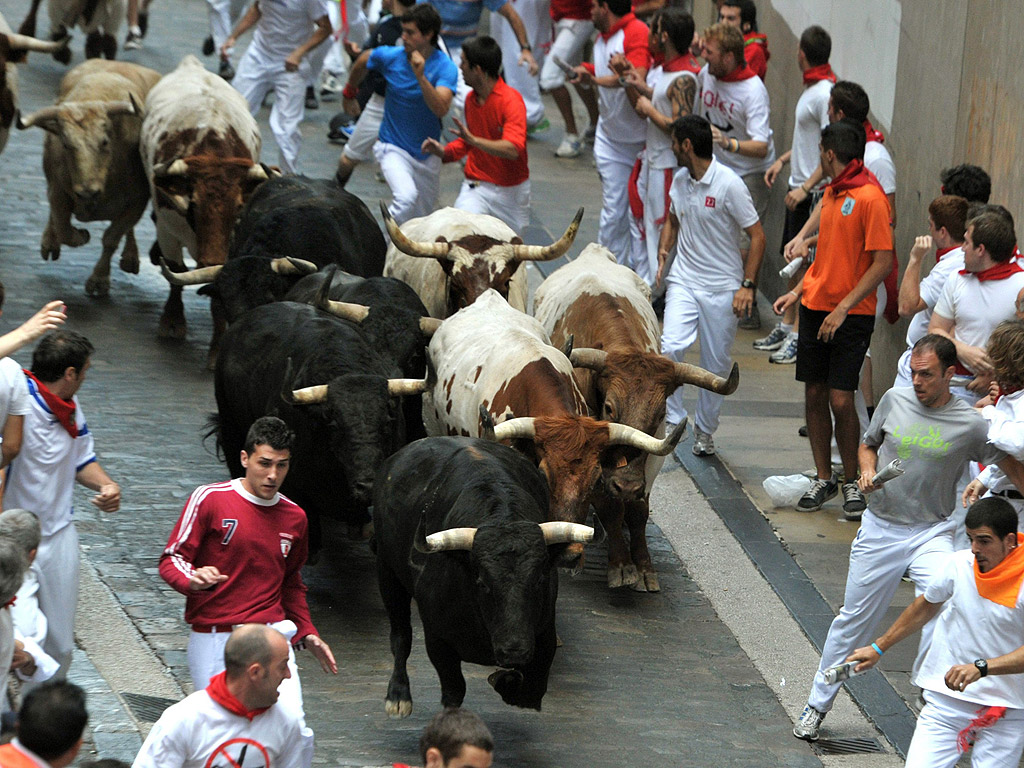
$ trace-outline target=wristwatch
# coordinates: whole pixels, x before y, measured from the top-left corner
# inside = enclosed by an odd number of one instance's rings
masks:
[[[531,51],[532,53],[532,47],[531,45],[527,43],[528,44],[521,44],[520,48],[522,52],[523,51]]]
[[[987,660],[983,659],[978,659],[974,661],[974,665],[979,671],[981,677],[983,678],[987,676],[988,672],[988,665]]]
[[[744,278],[741,283],[741,287],[750,289],[756,291],[756,283],[749,279]]]

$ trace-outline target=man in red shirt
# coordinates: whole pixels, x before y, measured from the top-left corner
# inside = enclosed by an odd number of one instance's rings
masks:
[[[498,217],[519,233],[528,226],[530,217],[530,187],[526,145],[526,109],[522,96],[501,78],[502,51],[496,41],[487,35],[465,41],[460,66],[466,83],[472,90],[467,97],[465,107],[465,124],[454,117],[456,139],[444,146],[429,136],[422,144],[422,151],[441,157],[444,163],[459,161],[468,155],[465,167],[465,178],[454,206],[459,209]]]
[[[235,625],[250,623],[270,624],[296,646],[309,648],[326,672],[337,674],[337,666],[329,646],[319,637],[311,619],[300,572],[308,552],[307,521],[303,510],[277,491],[287,475],[294,434],[282,420],[267,416],[252,423],[240,456],[245,477],[199,487],[192,493],[160,559],[159,574],[173,588],[186,595],[185,621],[192,625],[187,658],[195,689],[202,690],[224,667],[224,647]],[[314,734],[305,725],[300,684],[293,651],[289,651],[290,677],[281,684],[281,705],[301,722],[303,734],[303,766],[311,765]]]
[[[749,67],[763,81],[766,75],[767,63],[770,58],[767,36],[757,30],[756,7],[753,0],[726,0],[719,6],[719,21],[740,30],[743,34],[744,44],[744,56]]]

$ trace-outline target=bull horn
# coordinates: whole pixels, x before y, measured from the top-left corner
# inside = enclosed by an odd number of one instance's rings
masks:
[[[404,234],[387,209],[386,205],[381,201],[380,206],[387,231],[395,247],[402,252],[410,256],[428,258],[446,258],[452,246],[447,242],[438,242],[430,243],[413,241]]]
[[[23,116],[19,113],[17,117],[16,124],[18,129],[23,130],[38,125],[43,122],[52,121],[58,119],[60,115],[60,107],[56,106],[51,106],[36,111],[27,116]]]
[[[114,116],[126,114],[132,115],[137,113],[134,101],[128,99],[127,101],[107,102],[103,104],[106,110],[108,116]]]
[[[161,163],[153,166],[153,172],[154,176],[183,176],[187,175],[188,169],[188,165],[184,159],[179,158],[169,163]]]
[[[595,533],[594,528],[582,524],[559,521],[539,523],[546,545],[578,542],[583,543],[592,541]]]
[[[338,317],[344,319],[357,323],[361,323],[369,314],[370,308],[364,305],[353,303],[337,301],[325,299],[322,304],[317,305],[320,309]]]
[[[547,261],[558,258],[566,253],[574,241],[577,234],[584,211],[580,206],[573,220],[559,240],[547,246],[526,245],[518,244],[513,246],[514,258],[519,261]]]
[[[172,272],[165,260],[161,256],[160,263],[161,271],[167,281],[174,286],[188,286],[212,283],[223,268],[223,265],[219,265],[203,267],[193,270],[181,272]]]
[[[6,33],[9,49],[19,51],[28,51],[48,53],[52,53],[67,46],[71,38],[70,36],[66,36],[59,40],[55,41],[45,41],[26,35],[14,33]]]
[[[452,528],[431,534],[426,537],[427,552],[435,552],[461,550],[471,551],[477,528]]]
[[[247,176],[249,180],[256,180],[263,181],[268,180],[269,177],[267,172],[260,163],[255,163],[249,168]]]
[[[494,432],[495,428],[493,417],[485,405],[482,402],[479,407],[480,425],[480,438],[495,442],[495,436]]]
[[[564,342],[561,351],[563,355],[567,358],[571,356],[574,346],[574,334],[570,334]]]
[[[586,368],[598,373],[604,370],[606,363],[607,351],[593,348],[578,348],[571,351],[569,358],[574,367]]]
[[[728,378],[718,376],[700,367],[683,363],[675,363],[675,377],[677,385],[690,384],[706,389],[721,395],[730,395],[737,389],[739,381],[739,373],[738,364],[734,363],[733,367]]]
[[[315,385],[291,391],[292,404],[304,405],[322,403],[327,399],[328,389],[328,385]]]
[[[282,275],[307,275],[316,272],[318,269],[317,265],[310,261],[291,257],[279,257],[271,260],[271,268],[273,272]]]
[[[443,320],[431,317],[421,317],[419,321],[419,327],[421,332],[424,336],[431,337],[440,327]]]
[[[427,390],[428,386],[427,380],[413,379],[388,379],[388,393],[390,397],[409,396],[421,394]]]
[[[132,105],[134,113],[142,120],[145,116],[145,109],[144,105],[133,92],[129,92],[129,100]]]
[[[500,441],[514,439],[534,439],[535,435],[535,430],[534,419],[531,417],[521,417],[507,420],[495,426],[493,440]]]
[[[630,445],[653,455],[662,456],[666,455],[672,451],[681,439],[686,430],[686,420],[684,419],[669,436],[662,440],[653,437],[636,428],[621,424],[612,423],[608,424],[610,445]]]

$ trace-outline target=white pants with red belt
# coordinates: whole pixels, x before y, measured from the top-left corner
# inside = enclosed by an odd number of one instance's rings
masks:
[[[285,636],[289,644],[288,666],[291,676],[280,683],[278,704],[300,722],[302,733],[302,766],[306,768],[311,766],[314,749],[314,736],[312,730],[306,725],[301,687],[292,642],[298,627],[291,620],[268,624]],[[189,668],[195,690],[202,690],[208,686],[210,679],[225,670],[224,647],[232,632],[226,631],[209,633],[192,631],[189,637],[187,653]]]
[[[926,689],[923,693],[926,705],[920,712],[904,768],[951,768],[963,757],[958,747],[958,734],[976,718],[984,705],[965,701]],[[992,725],[978,730],[976,740],[971,750],[971,768],[1010,768],[1019,764],[1024,748],[1024,709],[1007,709],[1004,715]]]

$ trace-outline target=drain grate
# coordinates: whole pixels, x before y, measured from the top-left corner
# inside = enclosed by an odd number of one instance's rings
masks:
[[[872,738],[841,738],[839,739],[820,739],[812,745],[816,754],[823,755],[863,754],[874,753],[883,753],[884,749],[878,741]]]
[[[145,722],[155,723],[166,709],[177,702],[176,700],[122,691],[121,695],[138,720]]]

